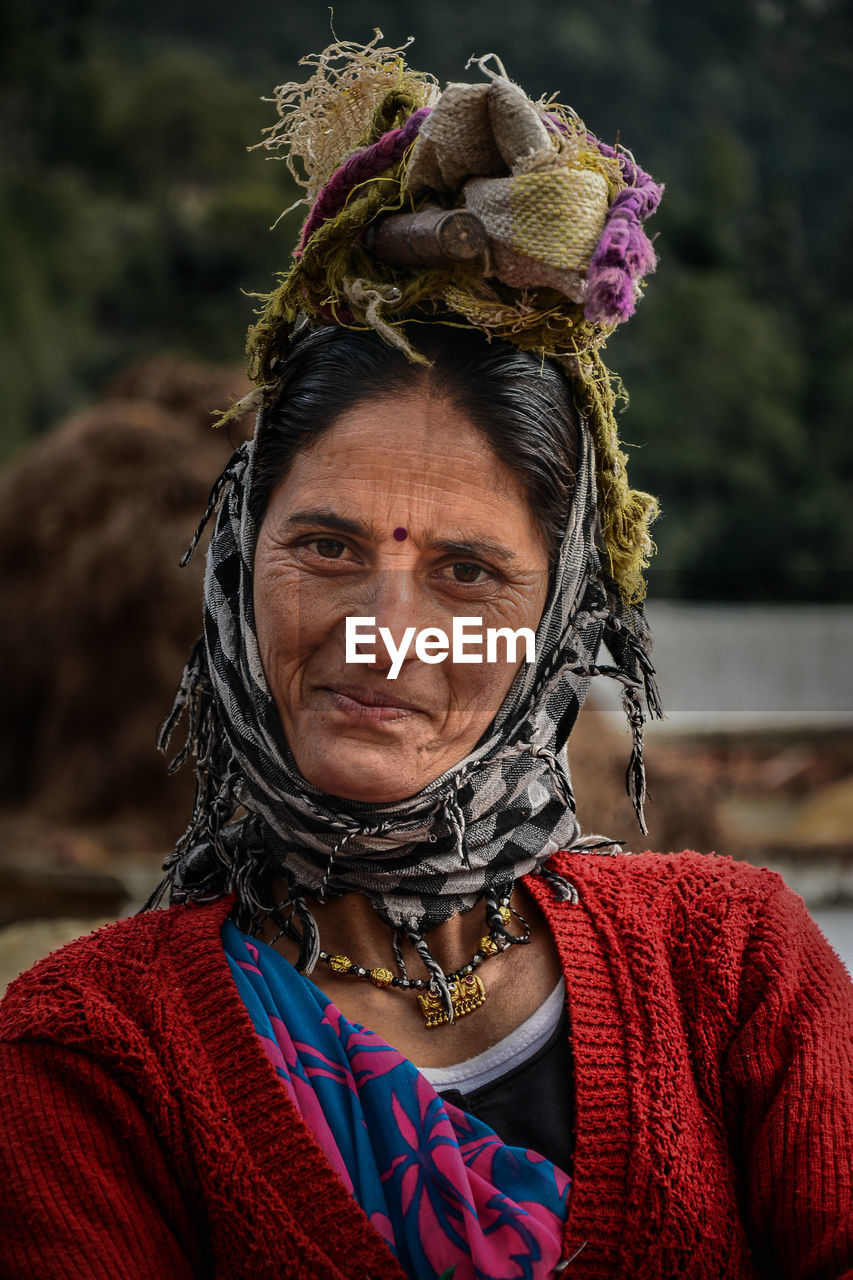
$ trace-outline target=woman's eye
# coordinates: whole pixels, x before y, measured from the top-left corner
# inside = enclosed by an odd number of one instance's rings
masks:
[[[473,584],[482,581],[485,573],[482,567],[474,563],[459,562],[452,565],[451,567],[454,579],[458,582],[468,584]]]
[[[321,557],[329,559],[338,559],[343,555],[346,550],[346,545],[337,540],[328,538],[317,538],[306,544],[313,547]]]

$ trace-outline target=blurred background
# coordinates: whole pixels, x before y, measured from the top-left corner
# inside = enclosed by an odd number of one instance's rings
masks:
[[[634,484],[661,495],[648,606],[668,719],[649,735],[650,835],[639,837],[623,792],[629,742],[613,700],[601,694],[585,711],[569,749],[584,828],[623,837],[629,848],[714,850],[780,869],[853,964],[853,359],[853,195],[850,142],[853,11],[843,0],[604,0],[589,3],[337,0],[333,23],[339,39],[367,42],[378,25],[391,45],[416,37],[407,59],[445,81],[464,78],[467,58],[494,50],[531,96],[555,92],[603,139],[629,147],[668,191],[652,225],[661,262],[634,321],[610,340],[606,357],[631,392],[622,420]],[[328,6],[217,0],[34,0],[4,7],[0,45],[3,153],[0,159],[0,670],[0,984],[63,939],[133,908],[146,896],[190,809],[190,779],[169,778],[152,742],[199,626],[200,560],[177,570],[211,483],[243,429],[212,433],[209,418],[246,390],[240,356],[256,300],[288,262],[302,211],[274,222],[298,196],[282,163],[247,149],[274,120],[271,87],[301,74],[297,59],[331,41]]]

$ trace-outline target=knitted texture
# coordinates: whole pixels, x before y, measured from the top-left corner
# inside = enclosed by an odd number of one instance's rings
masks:
[[[580,904],[556,903],[543,880],[527,881],[549,921],[566,976],[576,1087],[576,1149],[566,1255],[586,1244],[567,1273],[582,1280],[756,1280],[851,1280],[853,1270],[853,986],[799,901],[775,875],[728,861],[688,853],[669,857],[558,855],[553,862],[579,888]],[[0,1009],[0,1272],[6,1280],[171,1280],[286,1277],[302,1280],[401,1280],[401,1269],[332,1170],[281,1088],[230,978],[219,935],[229,900],[202,907],[178,907],[111,925],[49,957],[12,985]]]

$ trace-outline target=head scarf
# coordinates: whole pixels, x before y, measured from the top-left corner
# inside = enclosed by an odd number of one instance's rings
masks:
[[[359,84],[374,115],[368,136],[379,138],[336,170],[328,162],[313,175],[312,208],[293,267],[264,312],[251,340],[261,389],[258,428],[275,391],[269,379],[292,343],[299,298],[310,323],[359,321],[416,359],[400,326],[407,313],[442,303],[472,326],[561,360],[574,381],[579,418],[579,453],[574,495],[536,636],[536,662],[522,664],[491,725],[473,751],[415,795],[393,803],[360,803],[325,794],[303,778],[288,747],[259,657],[253,605],[253,563],[258,531],[251,512],[256,439],[239,446],[217,482],[186,560],[218,506],[204,579],[204,634],[192,654],[159,741],[164,750],[181,714],[189,715],[188,737],[172,768],[196,756],[196,797],[190,825],[166,865],[167,875],[152,903],[169,887],[173,901],[206,900],[232,889],[250,919],[271,911],[264,883],[277,876],[289,887],[284,923],[300,943],[299,966],[310,972],[319,954],[319,938],[308,900],[360,891],[393,930],[398,964],[402,934],[414,944],[449,1009],[447,985],[423,935],[485,896],[495,928],[502,929],[494,903],[525,873],[549,875],[564,898],[574,896],[573,886],[548,871],[548,859],[559,849],[583,847],[564,749],[593,675],[617,678],[634,740],[626,781],[643,831],[644,774],[641,730],[647,713],[660,713],[638,588],[645,524],[655,500],[626,488],[607,375],[597,350],[610,328],[629,313],[654,254],[638,251],[640,219],[653,209],[661,191],[636,167],[590,137],[577,119],[541,112],[502,77],[490,87],[451,86],[441,99],[385,51],[369,46],[346,64],[358,70],[346,89],[351,107]],[[366,219],[393,205],[408,172],[411,188],[451,199],[460,189],[488,230],[491,270],[518,289],[517,305],[477,280],[470,267],[410,272],[412,296],[384,279],[347,275],[349,256],[365,271],[369,264],[358,242],[360,193],[367,191]],[[319,140],[327,145],[341,89],[329,69],[340,48],[319,55],[319,72],[300,93],[294,133],[316,166]],[[566,246],[550,244],[553,218],[549,202],[556,193],[567,236],[573,228],[578,189],[584,198],[586,244],[578,260],[546,264]],[[584,293],[583,264],[592,252],[598,289],[611,277],[626,294],[612,315],[578,311]],[[554,289],[545,311],[531,307],[528,285]],[[613,267],[614,238],[624,225],[628,236]],[[606,501],[600,507],[596,489],[604,476]],[[598,662],[602,641],[612,661]],[[404,126],[381,130],[402,117]]]
[[[167,867],[173,900],[204,899],[235,888],[254,911],[260,910],[258,874],[278,874],[289,884],[291,905],[300,921],[304,968],[311,971],[320,945],[306,897],[322,898],[357,891],[366,895],[381,918],[422,950],[424,932],[474,905],[485,894],[506,892],[520,875],[542,872],[554,851],[576,846],[580,835],[564,748],[594,674],[618,678],[635,740],[628,781],[641,823],[643,798],[642,731],[645,700],[658,709],[641,610],[622,606],[605,580],[596,543],[597,523],[591,437],[581,417],[575,492],[536,636],[536,661],[522,664],[488,731],[469,754],[415,795],[397,802],[359,803],[326,794],[303,778],[287,745],[259,656],[253,605],[253,568],[258,529],[251,513],[255,440],[239,446],[213,490],[211,508],[222,498],[208,553],[204,592],[204,634],[186,667],[174,708],[161,731],[164,748],[182,710],[190,708],[190,734],[177,766],[191,749],[197,753],[197,795],[192,822]],[[609,667],[596,663],[603,636],[613,652]],[[229,821],[240,807],[246,815]]]

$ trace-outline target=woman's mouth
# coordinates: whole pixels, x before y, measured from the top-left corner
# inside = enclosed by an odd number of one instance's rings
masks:
[[[422,709],[398,697],[363,687],[349,684],[337,684],[332,686],[325,686],[332,702],[339,711],[355,720],[378,722],[392,722],[411,718]]]

